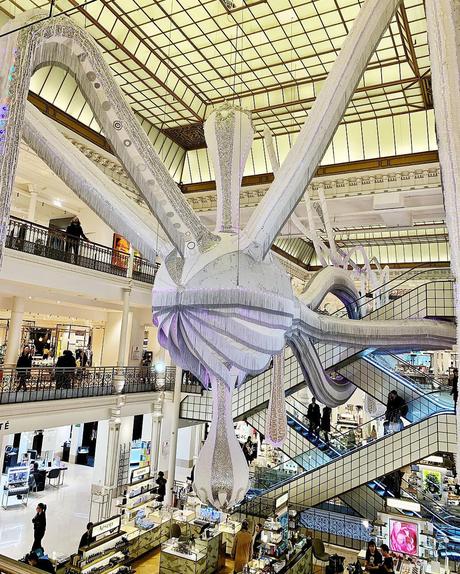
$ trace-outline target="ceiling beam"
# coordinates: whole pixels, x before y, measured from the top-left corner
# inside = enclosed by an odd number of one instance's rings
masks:
[[[416,51],[411,32],[410,25],[405,7],[402,2],[396,13],[396,20],[406,58],[408,63],[418,82],[425,108],[425,109],[429,109],[433,108],[433,103],[430,85],[430,76],[426,75],[422,76],[418,65]]]

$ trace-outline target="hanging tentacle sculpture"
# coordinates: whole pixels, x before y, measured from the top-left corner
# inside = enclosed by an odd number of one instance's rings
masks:
[[[352,317],[355,311],[351,288],[343,278],[322,272],[300,300],[293,295],[289,276],[269,252],[272,243],[299,201],[330,141],[372,53],[395,12],[400,0],[366,0],[305,124],[287,158],[277,172],[275,180],[241,233],[239,229],[239,190],[246,157],[253,137],[249,113],[226,106],[210,115],[204,128],[218,183],[218,220],[215,233],[208,230],[193,212],[154,151],[112,77],[93,39],[66,16],[41,21],[41,12],[27,13],[1,30],[11,32],[0,39],[1,70],[0,83],[1,112],[0,123],[0,249],[3,245],[30,78],[36,67],[45,64],[63,65],[75,76],[107,138],[164,231],[162,251],[166,258],[157,275],[153,291],[153,319],[159,330],[159,341],[178,365],[193,372],[213,393],[213,418],[210,433],[196,464],[195,488],[201,499],[225,510],[242,499],[248,486],[248,470],[234,435],[231,411],[232,391],[250,375],[265,371],[274,356],[277,366],[286,343],[292,346],[307,380],[320,400],[331,407],[347,400],[353,387],[333,381],[326,374],[313,346],[319,341],[351,347],[445,348],[455,341],[454,327],[433,321],[356,321],[326,317],[315,312],[321,295],[335,291],[345,298]],[[87,187],[84,200],[107,222],[116,227],[120,222],[99,194]],[[136,229],[135,212],[122,227],[145,243],[145,227]],[[280,404],[281,375],[278,371],[272,401]],[[284,416],[281,409],[274,409],[273,416]],[[274,424],[272,438],[281,437]],[[26,129],[27,138],[38,136]],[[79,186],[69,181],[77,192]]]

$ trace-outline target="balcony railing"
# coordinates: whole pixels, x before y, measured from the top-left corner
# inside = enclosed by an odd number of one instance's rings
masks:
[[[173,391],[175,378],[175,367],[167,367],[164,373],[156,373],[152,367],[120,367],[60,368],[47,367],[27,368],[0,368],[0,404],[7,404],[64,399],[112,395],[116,394],[120,384],[124,382],[123,393]]]
[[[6,242],[6,247],[15,250],[103,272],[122,277],[127,277],[128,271],[129,255],[106,246],[80,239],[73,238],[57,228],[49,228],[24,220],[14,217],[10,217]],[[133,278],[143,282],[153,284],[158,265],[136,256],[133,265]]]

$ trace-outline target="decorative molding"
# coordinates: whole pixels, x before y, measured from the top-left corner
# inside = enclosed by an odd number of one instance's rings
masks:
[[[201,122],[180,126],[168,128],[161,130],[163,134],[186,150],[191,150],[207,148],[204,134],[203,123]]]

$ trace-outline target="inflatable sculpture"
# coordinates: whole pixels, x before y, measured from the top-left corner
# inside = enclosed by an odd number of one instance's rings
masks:
[[[270,423],[274,442],[282,440],[284,409],[282,389],[282,351],[288,344],[300,363],[307,384],[320,401],[333,407],[346,401],[354,390],[352,383],[336,383],[324,371],[314,347],[316,341],[355,347],[424,348],[445,348],[453,342],[453,330],[448,326],[432,321],[355,321],[321,315],[315,311],[327,292],[335,293],[346,305],[351,318],[358,318],[355,286],[343,269],[326,268],[314,279],[300,301],[292,292],[290,278],[269,250],[299,201],[322,157],[375,48],[398,6],[399,0],[366,0],[303,128],[265,196],[242,230],[239,224],[239,194],[244,165],[254,136],[249,112],[226,105],[212,112],[205,123],[205,134],[216,177],[218,206],[215,230],[208,229],[195,214],[164,167],[115,82],[94,40],[65,15],[47,19],[42,12],[29,12],[3,26],[0,44],[1,75],[0,80],[0,238],[3,245],[21,136],[97,214],[147,256],[158,254],[164,259],[153,287],[153,316],[161,345],[167,349],[175,363],[193,373],[213,394],[213,416],[209,435],[197,461],[194,487],[201,500],[223,510],[243,499],[248,487],[248,468],[234,433],[231,412],[232,392],[249,377],[267,369],[274,357],[277,386],[271,402]],[[62,65],[74,75],[104,133],[159,225],[151,229],[143,216],[103,174],[66,141],[37,111],[25,104],[31,75],[39,66],[50,64]]]

